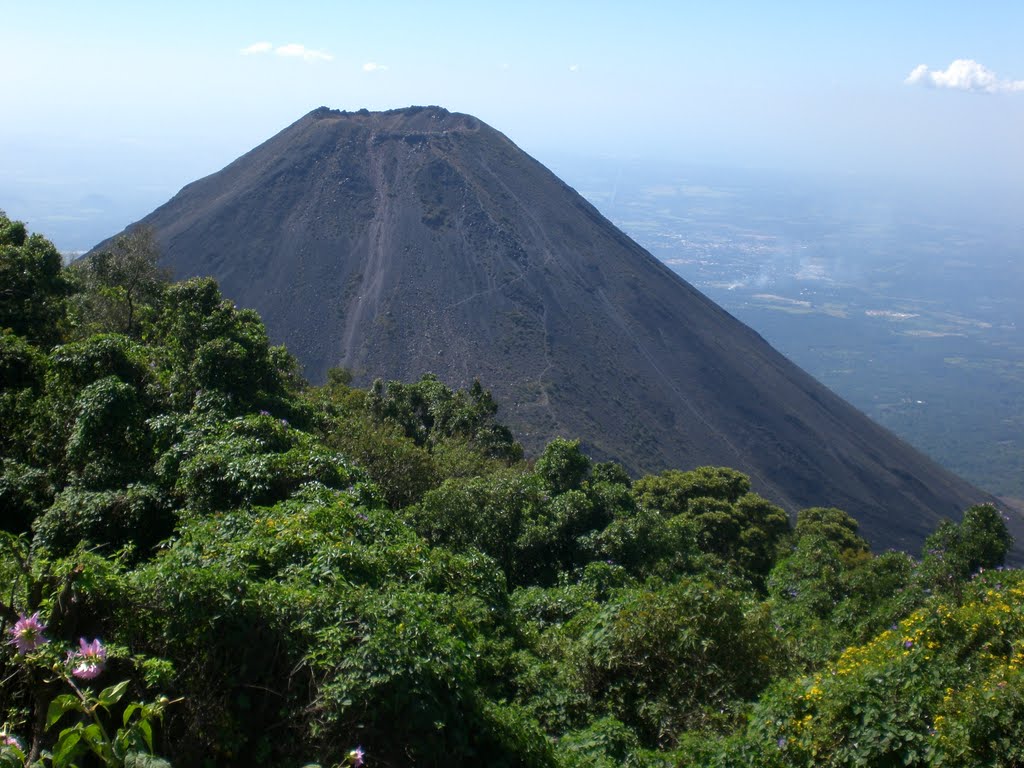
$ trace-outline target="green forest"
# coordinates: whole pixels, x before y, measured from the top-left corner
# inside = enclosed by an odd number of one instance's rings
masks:
[[[920,552],[871,553],[851,515],[834,508],[803,509],[794,517],[752,492],[749,478],[731,469],[699,466],[633,479],[616,463],[594,463],[569,436],[554,440],[534,459],[525,458],[483,382],[455,391],[428,373],[415,383],[377,381],[363,390],[340,368],[320,387],[305,382],[288,350],[271,345],[258,315],[235,307],[209,278],[175,283],[159,268],[152,236],[143,231],[118,239],[108,252],[65,266],[51,242],[0,216],[0,766],[477,766],[1024,766],[1024,578],[1001,567],[1011,541],[998,510],[980,505],[936,529]]]

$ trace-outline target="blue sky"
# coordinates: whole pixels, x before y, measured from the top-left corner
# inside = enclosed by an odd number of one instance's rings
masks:
[[[0,80],[6,104],[0,127],[0,205],[14,215],[26,200],[37,207],[50,194],[139,199],[143,214],[190,180],[216,170],[317,106],[382,109],[427,103],[476,114],[545,163],[563,152],[742,167],[787,168],[830,174],[919,180],[977,196],[978,190],[1020,196],[1024,173],[1024,3],[864,2],[639,2],[549,2],[223,3],[185,1],[172,4],[52,2],[4,2],[0,49]]]

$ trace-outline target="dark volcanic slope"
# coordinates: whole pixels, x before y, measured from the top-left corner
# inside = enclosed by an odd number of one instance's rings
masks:
[[[967,505],[988,498],[882,429],[774,351],[762,338],[704,297],[608,222],[595,208],[498,132],[474,118],[431,107],[379,113],[316,110],[216,174],[191,184],[141,222],[154,227],[176,276],[214,275],[228,297],[261,313],[275,339],[288,345],[314,382],[339,363],[365,381],[377,376],[410,380],[429,370],[455,386],[479,377],[503,404],[502,416],[533,451],[555,435],[579,436],[594,457],[617,459],[636,472],[716,463],[749,472],[757,490],[790,508],[833,504],[854,514],[875,546],[916,546],[941,516],[958,516]]]

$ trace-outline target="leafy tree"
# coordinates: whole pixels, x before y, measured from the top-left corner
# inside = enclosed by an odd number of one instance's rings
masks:
[[[591,473],[591,478],[593,483],[607,483],[613,485],[619,485],[628,488],[632,487],[632,480],[627,471],[619,464],[615,462],[602,462],[594,464]]]
[[[432,454],[400,434],[395,427],[374,422],[364,414],[357,414],[346,420],[326,436],[325,442],[356,462],[365,469],[369,477],[380,490],[386,503],[394,509],[404,508],[420,501],[425,493],[440,483],[440,473]]]
[[[669,586],[626,590],[607,604],[582,636],[574,656],[586,688],[593,701],[606,701],[613,716],[636,729],[648,746],[670,746],[688,729],[728,723],[728,714],[738,714],[740,703],[751,699],[772,679],[772,659],[777,657],[769,626],[743,595],[702,578],[685,578]]]
[[[303,393],[305,399],[312,404],[315,415],[315,427],[325,444],[358,462],[378,488],[390,507],[397,509],[419,502],[426,491],[439,485],[442,479],[435,456],[425,447],[416,445],[396,424],[376,419],[366,407],[366,392],[351,386],[352,375],[344,369],[333,369],[328,372],[328,380],[322,387],[310,388]]]
[[[71,290],[62,270],[62,259],[53,244],[38,234],[28,235],[24,224],[10,219],[0,213],[0,331],[6,328],[40,346],[47,348],[61,339],[61,327],[66,314],[65,298]]]
[[[990,505],[975,505],[968,510],[959,524],[944,520],[935,532],[925,540],[921,577],[932,588],[959,590],[963,582],[972,574],[984,568],[994,568],[1003,564],[1013,540],[999,511]]]
[[[85,334],[96,332],[115,332],[138,338],[141,330],[140,314],[150,313],[159,302],[163,289],[170,283],[171,273],[158,265],[160,255],[154,232],[151,228],[137,227],[130,232],[117,237],[110,249],[93,255],[75,264],[76,276],[82,288],[76,302],[80,323]]]
[[[772,615],[787,640],[791,659],[798,667],[812,667],[828,658],[843,646],[865,641],[920,606],[926,595],[916,582],[916,563],[904,553],[891,552],[875,557],[857,547],[847,516],[838,510],[828,509],[801,513],[802,524],[798,522],[796,541],[790,552],[778,562],[767,580]],[[822,516],[834,524],[821,525]]]
[[[591,462],[579,449],[578,442],[555,439],[537,461],[533,474],[519,469],[503,469],[484,476],[449,479],[424,495],[422,502],[413,513],[418,529],[434,543],[459,549],[474,547],[496,558],[512,584],[553,583],[560,573],[584,566],[600,555],[599,533],[614,517],[614,494],[609,492],[609,483],[595,488],[583,482]]]
[[[535,471],[552,493],[559,494],[578,489],[589,474],[592,466],[591,460],[581,451],[579,440],[571,441],[556,437],[545,448],[535,465]]]
[[[34,454],[61,475],[53,479],[60,485],[77,478],[94,489],[107,488],[144,477],[149,463],[149,427],[145,421],[165,401],[152,371],[156,363],[149,349],[123,336],[104,335],[54,348],[50,355],[44,395],[40,400],[40,420],[45,424],[34,447]]]
[[[865,558],[869,550],[869,544],[857,534],[859,525],[855,519],[845,512],[836,508],[813,507],[798,512],[795,533],[797,538],[805,536],[820,536],[833,543],[844,560],[852,562]]]
[[[101,379],[85,388],[77,399],[75,418],[66,447],[66,466],[86,487],[101,488],[125,484],[148,468],[149,438],[144,422],[144,412],[135,389],[130,385],[112,376]]]
[[[0,331],[0,422],[6,427],[0,430],[0,455],[27,461],[33,440],[38,412],[38,402],[43,389],[47,364],[45,356],[40,350],[25,339],[8,330]]]
[[[1013,538],[1008,531],[1004,517],[996,508],[990,505],[976,505],[966,511],[960,525],[960,537],[957,543],[961,558],[965,561],[967,573],[972,573],[981,568],[994,568],[1003,565],[1007,555],[1013,544]]]
[[[754,493],[747,493],[735,502],[734,508],[740,520],[740,534],[735,546],[729,551],[729,555],[739,566],[741,571],[753,576],[760,582],[769,572],[777,560],[780,548],[790,531],[788,516],[783,509]]]
[[[600,557],[625,568],[631,573],[639,577],[656,576],[670,580],[684,573],[693,573],[700,570],[701,555],[697,542],[697,534],[692,523],[682,515],[669,519],[651,510],[640,508],[632,514],[618,516],[594,536],[595,545]]]
[[[923,603],[926,595],[915,582],[915,571],[917,564],[910,556],[901,552],[891,551],[869,558],[843,574],[843,590],[846,596],[836,607],[832,614],[833,623],[842,633],[843,641],[851,644],[866,642],[889,626],[903,619]]]
[[[568,733],[558,742],[558,753],[560,764],[566,768],[617,768],[628,763],[631,757],[640,750],[641,744],[639,739],[634,731],[616,718],[608,716],[593,721],[584,729]]]
[[[335,489],[357,487],[369,497],[371,492],[362,482],[362,473],[343,456],[326,448],[307,434],[266,413],[219,422],[211,431],[191,432],[162,458],[160,468],[166,482],[176,476],[175,489],[187,509],[205,513],[253,505],[269,505],[289,498],[309,483]]]
[[[432,446],[449,438],[461,438],[475,444],[484,455],[508,462],[517,461],[522,455],[522,450],[508,429],[494,420],[498,407],[489,392],[476,380],[468,390],[453,391],[431,374],[426,374],[417,382],[411,385],[393,381],[386,384],[380,380],[375,380],[367,396],[367,407],[374,418],[395,424],[402,429],[405,435],[421,446]]]
[[[668,517],[684,520],[693,532],[699,549],[760,584],[774,563],[780,543],[789,530],[788,518],[784,511],[750,491],[750,480],[743,474],[729,468],[701,467],[689,472],[669,470],[656,476],[646,476],[633,483],[632,492],[638,504]]]
[[[207,278],[199,278],[168,286],[154,323],[154,343],[161,347],[170,374],[169,385],[176,408],[185,409],[194,405],[217,408],[231,417],[265,409],[294,420],[300,411],[289,397],[299,384],[295,359],[282,349],[269,347],[266,330],[257,314],[251,310],[239,310],[222,296],[216,282]]]
[[[46,511],[36,519],[33,528],[35,534],[34,543],[47,549],[53,556],[68,556],[81,544],[99,547],[113,553],[128,545],[135,548],[142,559],[150,556],[154,547],[172,534],[175,518],[170,498],[155,487],[139,484],[132,484],[121,490],[114,491],[108,490],[94,491],[76,487],[65,488]]]
[[[32,523],[53,501],[54,489],[46,471],[20,462],[10,458],[0,458],[0,509],[5,510],[0,522],[0,529],[17,534],[28,532]]]
[[[831,618],[833,610],[846,595],[843,578],[845,569],[841,551],[836,543],[823,535],[809,533],[798,538],[791,552],[779,561],[770,574],[767,584],[773,617],[787,641],[790,658],[801,666],[810,666],[828,657],[840,641]]]
[[[173,661],[181,685],[203,694],[185,701],[169,727],[176,754],[187,765],[209,758],[253,764],[295,765],[304,756],[330,760],[350,749],[355,735],[377,762],[398,764],[409,759],[419,765],[550,765],[550,750],[535,723],[521,711],[497,701],[487,686],[486,670],[502,667],[487,644],[500,636],[507,597],[493,561],[473,551],[460,555],[428,547],[393,512],[360,507],[354,493],[309,486],[292,498],[272,506],[188,519],[166,554],[130,575],[139,613],[124,612],[125,630],[134,645]]]
[[[700,467],[692,471],[668,470],[658,475],[646,476],[633,483],[633,492],[639,504],[658,511],[669,517],[684,513],[692,499],[711,499],[728,503],[733,503],[750,491],[750,481],[746,476],[732,469],[717,467]]]
[[[507,469],[486,477],[448,479],[438,488],[428,492],[414,514],[413,519],[418,530],[433,543],[460,551],[470,548],[478,549],[496,560],[512,584],[528,580],[538,566],[550,570],[551,566],[524,535],[531,520],[545,504],[544,489],[536,477],[514,469]],[[522,555],[532,548],[535,557],[527,561]]]

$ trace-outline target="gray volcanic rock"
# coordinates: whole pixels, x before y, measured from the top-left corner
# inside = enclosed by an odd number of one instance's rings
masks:
[[[315,110],[222,170],[190,185],[139,223],[153,227],[175,276],[213,275],[229,298],[260,312],[274,340],[288,345],[312,381],[322,381],[331,366],[346,366],[364,383],[375,377],[414,380],[427,371],[456,387],[480,378],[502,405],[500,416],[532,452],[555,436],[579,437],[595,458],[618,460],[634,473],[711,464],[731,466],[749,474],[756,490],[792,510],[810,506],[837,506],[856,516],[873,545],[915,549],[943,516],[958,518],[966,506],[991,498],[942,468],[870,420],[771,348],[761,337],[706,298],[622,233],[584,199],[498,132],[473,117],[428,106],[380,113]]]

